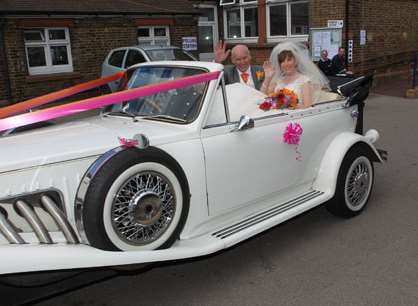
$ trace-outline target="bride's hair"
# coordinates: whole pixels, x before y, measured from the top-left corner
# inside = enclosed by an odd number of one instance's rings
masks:
[[[312,61],[309,57],[309,53],[304,44],[288,40],[278,44],[271,52],[270,61],[274,67],[275,71],[275,78],[279,80],[284,77],[284,74],[280,67],[280,63],[288,57],[293,57],[296,62],[296,68],[299,73],[308,77],[312,85],[319,88],[328,87],[329,80],[325,76],[319,69]]]
[[[279,65],[287,59],[289,58],[290,59],[292,58],[296,60],[294,55],[293,54],[290,50],[284,50],[278,54],[278,61]]]

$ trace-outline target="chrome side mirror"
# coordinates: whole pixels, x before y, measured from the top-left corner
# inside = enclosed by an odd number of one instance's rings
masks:
[[[247,115],[242,115],[236,128],[234,128],[231,132],[241,131],[249,129],[254,127],[254,120]]]
[[[149,145],[149,140],[147,136],[143,134],[135,134],[133,138],[133,139],[137,141],[137,142],[135,146],[140,149],[146,149]]]

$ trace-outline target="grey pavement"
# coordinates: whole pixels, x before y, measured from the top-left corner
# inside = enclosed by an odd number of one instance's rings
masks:
[[[389,161],[385,164],[375,164],[376,177],[374,190],[368,206],[362,214],[349,220],[339,219],[329,214],[324,207],[320,207],[270,230],[233,248],[205,258],[158,266],[146,272],[126,275],[119,275],[101,282],[40,302],[38,305],[86,306],[137,305],[380,305],[418,305],[418,131],[417,127],[418,99],[406,99],[373,94],[368,100],[365,116],[365,128],[376,128],[382,135],[376,147],[386,149],[389,153]]]

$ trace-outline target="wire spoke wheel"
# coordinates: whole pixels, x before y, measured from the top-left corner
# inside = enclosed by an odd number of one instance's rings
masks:
[[[359,144],[349,150],[343,160],[340,167],[337,179],[334,197],[327,202],[327,208],[332,214],[346,218],[353,217],[359,214],[367,204],[370,197],[374,181],[373,155],[373,151],[365,145]]]
[[[93,177],[87,191],[83,208],[82,224],[85,231],[86,240],[90,245],[104,250],[125,251],[151,250],[168,248],[178,239],[188,216],[190,197],[187,179],[182,169],[175,160],[159,149],[150,147],[139,152],[134,149],[125,150],[117,154],[106,163]]]
[[[167,178],[161,174],[149,171],[138,173],[128,179],[119,189],[114,198],[111,210],[112,217],[111,218],[113,228],[120,238],[128,243],[135,245],[143,245],[154,241],[160,237],[166,230],[172,222],[176,209],[176,198],[171,184]]]
[[[372,166],[370,160],[363,156],[361,156],[356,159],[353,162],[347,173],[345,184],[345,197],[346,203],[348,207],[355,211],[361,209],[365,204],[369,196],[372,185]]]

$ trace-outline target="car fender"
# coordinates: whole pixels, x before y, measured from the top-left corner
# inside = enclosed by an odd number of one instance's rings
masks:
[[[191,196],[190,191],[189,182],[183,169],[179,163],[167,152],[157,147],[150,146],[143,148],[120,146],[106,152],[95,161],[89,168],[81,180],[77,190],[74,208],[74,212],[76,221],[76,227],[82,242],[86,244],[90,244],[86,234],[83,216],[83,212],[86,200],[86,196],[90,187],[92,181],[99,171],[104,165],[118,154],[126,150],[135,150],[139,155],[146,156],[152,160],[152,156],[157,153],[164,158],[166,162],[163,165],[170,168],[178,177],[185,196],[189,200]],[[186,213],[188,212],[188,207]]]
[[[336,184],[340,167],[345,156],[352,147],[356,145],[366,145],[370,150],[371,156],[373,156],[373,161],[378,162],[382,162],[383,160],[373,144],[379,137],[377,130],[369,130],[364,136],[362,135],[350,132],[345,132],[338,135],[332,140],[325,153],[320,163],[316,178],[313,183],[313,189],[322,191],[328,193],[332,197],[335,192]]]

